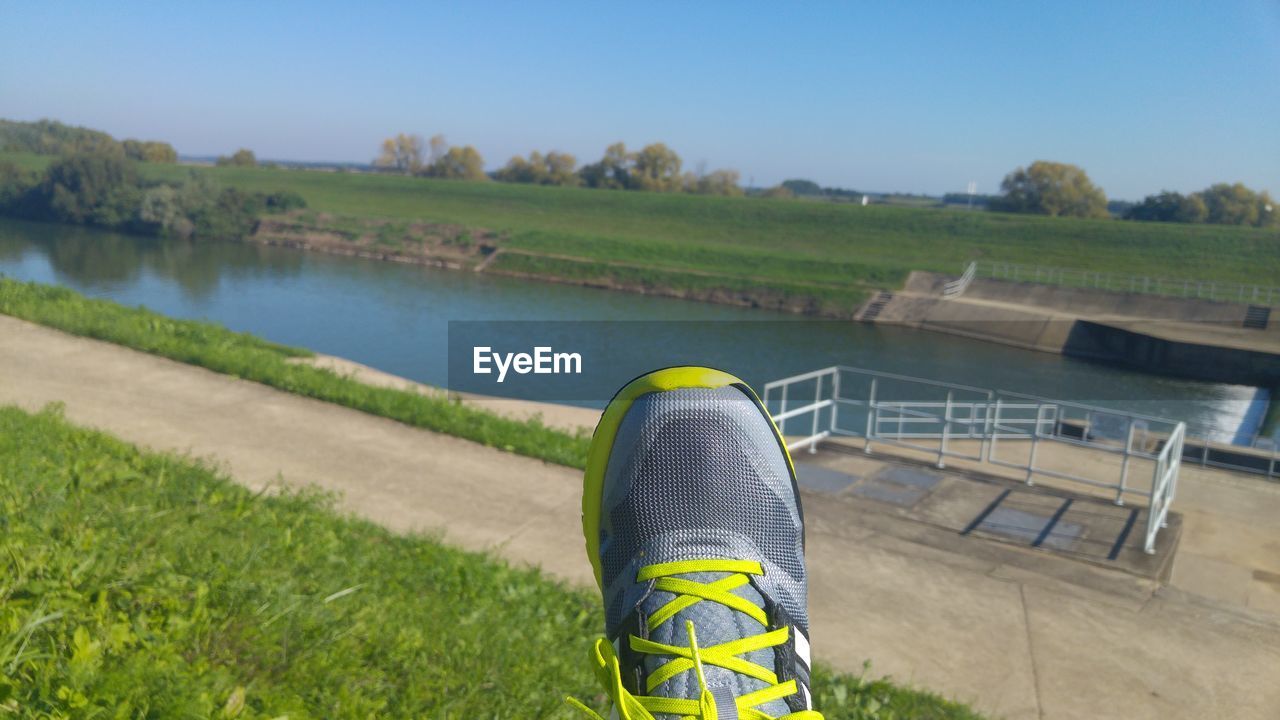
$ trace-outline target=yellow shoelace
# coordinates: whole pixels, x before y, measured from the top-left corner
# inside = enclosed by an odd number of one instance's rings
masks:
[[[632,695],[622,684],[620,663],[610,642],[604,638],[597,639],[591,653],[597,675],[622,720],[655,720],[655,714],[669,714],[692,720],[718,720],[715,699],[705,683],[703,665],[715,665],[762,681],[766,687],[735,698],[739,718],[743,720],[824,720],[820,713],[810,710],[798,711],[775,719],[755,707],[796,693],[800,691],[794,679],[779,683],[775,672],[738,656],[749,652],[778,646],[788,641],[791,628],[786,627],[704,648],[699,647],[693,622],[686,621],[689,647],[668,645],[633,636],[628,638],[632,650],[638,653],[671,656],[671,660],[658,667],[648,678],[646,692],[651,692],[664,682],[684,672],[693,671],[700,687],[700,697],[695,700]],[[654,590],[673,594],[673,598],[648,618],[647,625],[650,632],[682,611],[704,601],[715,602],[748,615],[765,627],[770,623],[764,610],[731,591],[749,583],[751,575],[764,575],[758,562],[727,560],[692,560],[651,565],[639,569],[636,582],[655,581]],[[713,582],[703,583],[675,576],[705,572],[732,573]],[[565,698],[570,704],[597,720],[604,718],[574,698]]]

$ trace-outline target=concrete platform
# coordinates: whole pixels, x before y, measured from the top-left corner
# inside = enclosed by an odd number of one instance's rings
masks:
[[[1098,497],[1047,486],[1031,486],[998,477],[959,470],[945,470],[881,453],[869,456],[849,444],[826,443],[817,454],[800,453],[795,457],[801,488],[829,500],[837,500],[859,514],[879,513],[901,525],[903,521],[933,529],[933,533],[914,527],[907,531],[894,531],[891,523],[877,523],[884,529],[916,541],[982,557],[1007,556],[1012,552],[1030,555],[1024,564],[1056,578],[1070,578],[1081,574],[1069,564],[1084,563],[1112,573],[1121,573],[1154,583],[1168,580],[1181,532],[1181,517],[1172,512],[1154,556],[1143,552],[1143,532],[1147,518],[1146,508],[1119,505]],[[1132,584],[1128,578],[1117,579],[1126,588]]]

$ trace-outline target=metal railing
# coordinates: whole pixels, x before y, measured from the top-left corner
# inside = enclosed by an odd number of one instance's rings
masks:
[[[1149,507],[1144,547],[1144,551],[1149,554],[1154,553],[1155,540],[1159,530],[1167,526],[1167,514],[1175,496],[1185,436],[1185,425],[1180,422],[1167,441],[1157,457],[1155,472]]]
[[[943,296],[949,298],[957,297],[963,294],[976,275],[977,267],[977,262],[970,262],[960,277],[956,280],[945,283],[943,291]]]
[[[1149,531],[1144,550],[1154,552],[1155,535],[1166,520],[1183,454],[1185,423],[1086,405],[842,366],[835,366],[766,383],[761,396],[792,451],[804,449],[814,452],[821,441],[834,437],[863,438],[863,452],[872,453],[875,445],[895,446],[931,454],[940,468],[953,458],[1020,470],[1026,484],[1035,484],[1037,477],[1054,478],[1112,491],[1115,504],[1124,505],[1127,496],[1146,497],[1149,513],[1157,518]],[[1102,467],[1092,476],[1043,462],[1041,447],[1044,443],[1088,449],[1118,459],[1118,467]],[[1134,461],[1152,462],[1150,483],[1130,484]],[[788,436],[787,423],[801,424],[800,437]],[[1012,446],[1023,453],[1020,458],[1001,453]]]
[[[976,275],[980,277],[1114,291],[1152,294],[1274,306],[1280,305],[1280,287],[1249,284],[1189,279],[1177,279],[1138,275],[990,261],[976,262]]]

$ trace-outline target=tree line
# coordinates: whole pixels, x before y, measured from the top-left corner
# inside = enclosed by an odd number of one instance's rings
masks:
[[[557,151],[543,152],[533,151],[527,157],[515,156],[502,168],[490,174],[484,171],[483,158],[473,146],[452,146],[439,134],[425,142],[419,135],[399,134],[384,140],[372,165],[381,170],[419,176],[472,180],[492,179],[501,182],[662,192],[683,192],[720,195],[743,195],[737,170],[683,171],[683,162],[678,154],[663,143],[654,143],[630,152],[622,141],[610,145],[600,160],[579,167],[575,155]]]
[[[382,170],[420,176],[576,187],[736,196],[744,194],[739,171],[729,169],[689,172],[676,152],[660,141],[631,152],[622,141],[608,146],[600,160],[579,166],[574,154],[554,151],[512,157],[505,166],[491,173],[484,172],[482,155],[472,146],[451,146],[441,134],[425,142],[417,135],[401,134],[384,140],[374,166]],[[1136,204],[1110,200],[1081,167],[1072,164],[1040,160],[1006,174],[1001,184],[1001,194],[973,197],[977,205],[993,211],[1090,218],[1122,217],[1127,220],[1232,224],[1265,227],[1280,226],[1280,218],[1267,191],[1255,192],[1241,184],[1218,184],[1187,196],[1165,190]],[[751,191],[754,195],[771,198],[818,197],[834,200],[859,200],[863,193],[841,188],[825,188],[810,180],[790,179],[774,187]],[[969,197],[948,193],[942,203],[971,202]]]
[[[383,141],[380,153],[373,163],[376,168],[412,175],[450,179],[477,180],[486,178],[480,153],[472,146],[450,146],[443,135],[437,134],[425,143],[421,136],[402,133]]]
[[[179,184],[145,180],[138,171],[137,161],[105,148],[67,153],[50,163],[42,173],[26,170],[13,163],[0,159],[0,214],[28,219],[82,224],[146,234],[199,239],[242,239],[252,232],[260,215],[306,207],[304,199],[292,192],[259,193],[221,187],[205,174],[192,173]]]
[[[12,121],[0,119],[0,151],[55,155],[83,152],[116,155],[136,161],[154,163],[176,163],[178,158],[176,151],[169,143],[131,139],[118,141],[107,133],[82,127],[72,126],[46,119],[33,122]]]
[[[989,200],[988,207],[997,211],[1034,213],[1055,216],[1090,217],[1109,217],[1107,198],[1101,189],[1092,183],[1082,168],[1069,164],[1037,160],[1025,168],[1021,167],[1006,175],[1001,186],[1003,194]],[[1280,213],[1267,191],[1253,191],[1241,183],[1217,183],[1204,190],[1186,195],[1170,191],[1149,195],[1140,202],[1127,207],[1121,216],[1126,220],[1217,224],[1262,227],[1280,227]]]
[[[1198,192],[1185,195],[1167,190],[1147,197],[1141,202],[1131,207],[1125,215],[1126,220],[1222,224],[1267,227],[1280,226],[1279,211],[1267,191],[1255,192],[1241,183],[1218,183]]]

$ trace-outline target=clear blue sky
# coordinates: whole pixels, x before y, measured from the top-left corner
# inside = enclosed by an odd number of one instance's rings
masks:
[[[1216,181],[1237,181],[1280,193],[1280,4],[1273,0],[1199,2],[639,3],[536,2],[427,4],[215,3],[0,3],[0,118],[50,118],[107,130],[116,136],[169,140],[185,155],[219,154],[244,146],[269,159],[369,161],[382,137],[398,131],[446,135],[451,142],[476,145],[492,168],[529,149],[562,149],[590,162],[616,139],[635,147],[660,139],[679,151],[688,166],[733,167],[762,186],[795,176],[857,189],[931,192],[961,190],[974,179],[980,192],[994,192],[1005,172],[1039,158],[1078,163],[1113,197],[1134,198],[1166,188],[1190,192]]]

